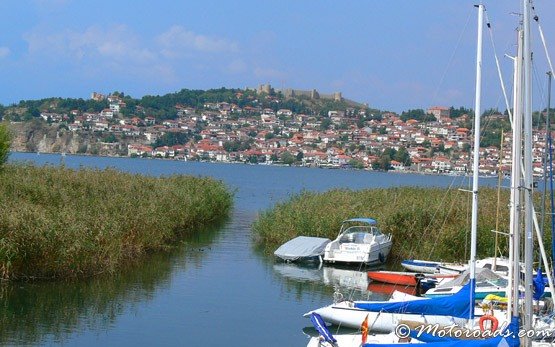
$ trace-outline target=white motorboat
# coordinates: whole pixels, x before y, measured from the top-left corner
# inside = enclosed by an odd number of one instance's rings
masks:
[[[377,221],[371,218],[353,218],[343,222],[338,236],[335,240],[327,244],[325,249],[323,258],[325,262],[338,263],[357,263],[374,264],[385,263],[391,249],[392,243],[392,238],[391,234],[384,234],[376,227]]]

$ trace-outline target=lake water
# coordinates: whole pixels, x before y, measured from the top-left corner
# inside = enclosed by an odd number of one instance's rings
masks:
[[[275,263],[273,257],[261,254],[253,247],[250,226],[259,212],[303,190],[324,191],[338,187],[355,189],[409,185],[416,186],[467,186],[468,179],[460,177],[281,167],[257,165],[221,164],[141,159],[115,158],[15,153],[9,159],[13,161],[31,161],[38,165],[59,165],[63,161],[67,167],[112,167],[124,171],[149,175],[181,174],[213,177],[223,181],[235,191],[235,204],[230,220],[221,228],[203,233],[197,239],[187,240],[171,254],[158,254],[145,259],[138,264],[113,275],[73,282],[37,283],[22,283],[0,286],[1,309],[0,314],[0,343],[11,345],[44,345],[63,344],[69,346],[155,346],[305,346],[308,340],[302,329],[309,326],[311,321],[302,317],[303,313],[331,302],[336,287],[346,295],[377,298],[385,297],[374,289],[368,292],[365,272],[351,269],[329,267],[311,268]],[[495,184],[496,179],[487,179],[482,183]]]

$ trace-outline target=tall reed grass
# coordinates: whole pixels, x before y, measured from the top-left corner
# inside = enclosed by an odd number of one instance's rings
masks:
[[[197,232],[205,226],[221,221],[227,217],[232,204],[232,196],[223,183],[207,178],[173,176],[156,178],[118,172],[112,169],[101,170],[89,169],[73,170],[61,167],[34,167],[27,164],[6,165],[0,173],[0,277],[4,279],[46,279],[88,276],[103,272],[111,272],[124,263],[131,261],[144,254],[171,248],[172,242],[187,233]]]
[[[323,193],[303,192],[261,214],[253,226],[256,242],[268,252],[290,239],[300,235],[326,237],[332,239],[336,237],[342,221],[354,217],[375,217],[382,232],[393,234],[393,245],[390,258],[395,261],[407,258],[414,258],[450,261],[466,261],[469,256],[469,243],[471,208],[470,194],[454,189],[400,187],[394,188],[355,191],[349,190],[334,190]],[[481,188],[479,195],[478,240],[477,247],[479,257],[494,256],[494,230],[496,225],[497,191],[491,188]],[[509,223],[509,191],[503,190],[500,200],[499,230],[507,232]],[[499,236],[499,248],[501,254],[507,254],[508,242],[507,237]]]

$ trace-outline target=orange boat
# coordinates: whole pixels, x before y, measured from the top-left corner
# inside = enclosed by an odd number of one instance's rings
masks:
[[[368,271],[368,278],[374,281],[385,283],[402,285],[409,286],[416,286],[419,278],[423,278],[424,274],[406,272],[384,271]]]
[[[431,274],[416,273],[406,272],[384,271],[368,271],[368,278],[374,281],[385,283],[401,285],[410,286],[416,286],[419,280],[423,278],[433,278],[437,279],[442,278],[452,278],[458,275]]]

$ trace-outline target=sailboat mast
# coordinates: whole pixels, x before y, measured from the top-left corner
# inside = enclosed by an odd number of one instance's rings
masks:
[[[546,151],[548,151],[549,155],[549,169],[550,191],[551,222],[552,248],[552,261],[555,261],[555,202],[554,198],[553,175],[553,168],[552,145],[552,140],[550,124],[551,102],[551,91],[553,74],[551,70],[548,73],[548,91],[547,114],[547,125],[546,129],[547,141]]]
[[[524,0],[524,16],[523,20],[524,38],[524,50],[523,55],[524,75],[523,79],[524,85],[524,103],[523,107],[524,115],[524,184],[525,199],[524,242],[525,281],[524,320],[524,328],[528,330],[532,328],[533,261],[533,202],[532,198],[533,190],[532,162],[532,75],[531,64],[532,60],[530,28],[531,6],[532,8],[531,0]]]
[[[483,11],[483,4],[477,5],[478,9],[478,30],[477,43],[476,66],[475,107],[474,142],[473,173],[473,180],[472,195],[473,193],[472,206],[471,237],[470,259],[469,261],[471,294],[470,297],[470,313],[469,322],[472,324],[474,317],[475,285],[476,252],[477,234],[478,210],[478,187],[479,165],[480,137],[481,96],[482,62]]]
[[[511,269],[509,279],[510,285],[508,315],[513,318],[519,318],[518,299],[519,295],[520,259],[520,240],[521,208],[520,202],[521,198],[520,189],[521,189],[522,137],[522,92],[521,94],[522,81],[523,31],[519,28],[517,31],[518,43],[517,55],[514,61],[515,68],[514,77],[514,86],[513,125],[511,183],[510,212],[510,253]]]

